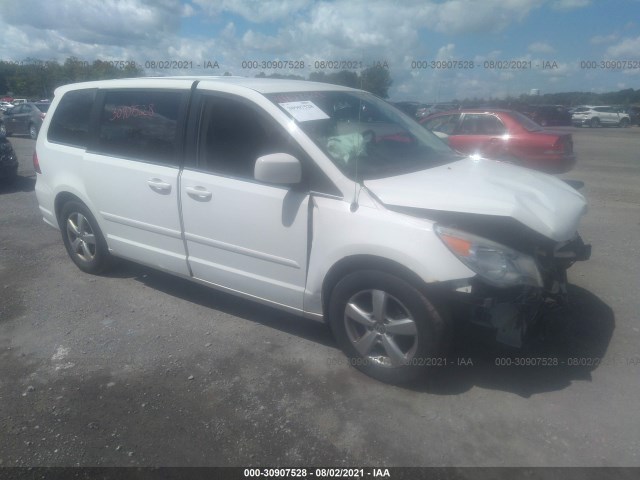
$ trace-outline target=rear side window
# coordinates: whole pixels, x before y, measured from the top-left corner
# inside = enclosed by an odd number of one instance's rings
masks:
[[[181,91],[113,91],[105,93],[105,99],[100,118],[97,142],[95,150],[100,153],[163,164],[179,165],[177,148],[178,144],[178,126],[184,95]]]
[[[435,118],[425,123],[426,128],[431,131],[443,133],[449,135],[453,134],[457,125],[458,121],[460,117],[460,114],[454,114],[452,115],[447,115]]]
[[[460,129],[460,134],[471,135],[501,135],[506,133],[506,129],[499,119],[493,115],[481,114],[466,114],[462,122]]]
[[[47,137],[48,141],[55,143],[59,143],[83,148],[87,146],[89,123],[90,116],[96,93],[96,89],[84,89],[66,92],[55,110],[48,130]]]

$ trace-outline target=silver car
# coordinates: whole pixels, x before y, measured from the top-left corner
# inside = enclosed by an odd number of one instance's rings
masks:
[[[572,125],[579,126],[587,125],[594,128],[602,126],[611,126],[628,127],[630,124],[630,118],[629,114],[623,112],[621,108],[612,106],[582,106],[575,109],[572,115]]]

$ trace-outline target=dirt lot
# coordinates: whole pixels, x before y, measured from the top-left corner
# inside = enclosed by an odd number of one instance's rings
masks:
[[[258,465],[437,466],[640,466],[640,294],[640,127],[624,129],[572,129],[578,166],[564,177],[583,181],[590,208],[580,232],[594,246],[592,259],[570,269],[573,312],[558,319],[556,331],[510,359],[557,358],[558,366],[496,366],[507,353],[476,332],[464,330],[457,334],[447,367],[436,368],[420,387],[390,387],[370,379],[346,365],[326,327],[190,283],[128,262],[107,276],[95,277],[80,272],[66,256],[59,232],[44,224],[38,214],[31,157],[35,142],[25,138],[10,138],[21,159],[20,178],[15,188],[0,188],[0,466]]]

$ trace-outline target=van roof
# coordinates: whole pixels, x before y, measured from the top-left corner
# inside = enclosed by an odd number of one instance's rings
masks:
[[[257,78],[234,76],[168,76],[166,77],[144,77],[86,82],[64,85],[55,90],[56,95],[80,88],[188,88],[195,82],[205,82],[214,81],[246,88],[263,94],[280,92],[315,91],[357,91],[354,89],[338,85],[300,80]]]

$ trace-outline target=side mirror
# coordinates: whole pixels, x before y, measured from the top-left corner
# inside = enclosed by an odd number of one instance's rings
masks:
[[[278,184],[298,184],[301,180],[301,165],[298,159],[289,154],[283,153],[276,153],[259,157],[256,161],[254,169],[254,178],[259,181],[267,183]]]

